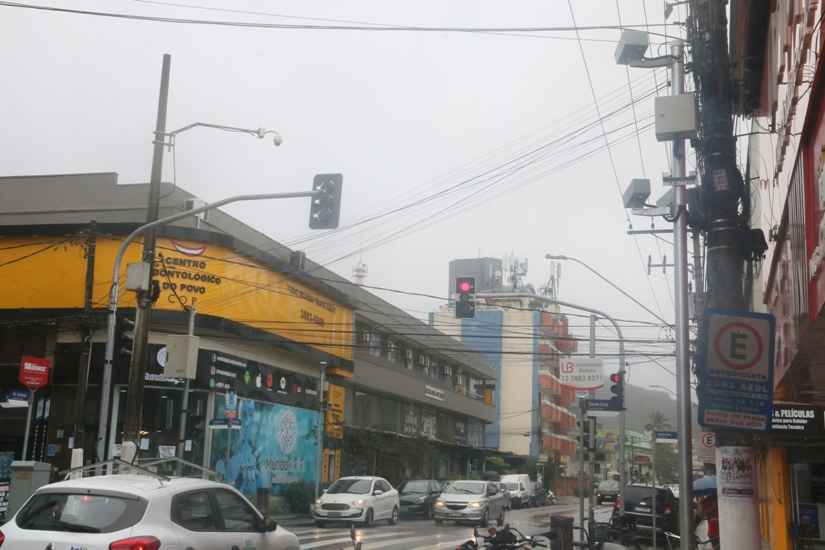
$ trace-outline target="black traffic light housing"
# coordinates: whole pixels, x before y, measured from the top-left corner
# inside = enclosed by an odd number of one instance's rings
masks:
[[[471,277],[457,277],[455,290],[457,295],[455,307],[455,318],[474,318],[475,310],[475,279]]]
[[[315,194],[311,200],[309,227],[313,229],[336,229],[339,224],[343,178],[342,174],[317,174],[313,181],[313,190]]]
[[[120,357],[127,358],[131,356],[134,345],[135,335],[135,320],[123,314],[119,314],[116,322],[115,355]]]
[[[611,384],[610,389],[612,395],[610,399],[610,410],[618,410],[620,411],[625,409],[624,398],[624,373],[618,372],[610,375]]]

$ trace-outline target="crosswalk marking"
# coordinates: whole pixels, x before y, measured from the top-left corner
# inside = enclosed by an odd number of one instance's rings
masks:
[[[308,544],[303,544],[303,540],[301,546],[302,550],[309,550],[314,548],[318,548],[330,545],[342,543],[348,543],[352,541],[349,536],[340,538],[315,542]],[[396,537],[404,535],[409,535],[413,533],[411,530],[406,532],[375,533],[364,537],[364,547],[368,548],[369,541],[375,540],[381,538]]]
[[[454,547],[465,542],[469,540],[466,536],[464,538],[441,542],[437,541],[421,546],[416,547],[410,550],[438,550],[450,548]]]

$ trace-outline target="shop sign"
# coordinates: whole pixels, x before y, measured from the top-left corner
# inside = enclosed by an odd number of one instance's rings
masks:
[[[565,358],[560,360],[559,371],[561,384],[572,387],[578,390],[594,390],[603,386],[603,360],[577,357],[579,358]]]
[[[649,456],[643,455],[636,455],[633,459],[633,463],[639,465],[648,465],[651,463],[651,459]]]
[[[699,397],[699,423],[704,426],[745,430],[765,431],[769,429],[773,399],[774,315],[743,312],[726,312],[709,310],[705,319],[705,338],[701,345],[699,372],[700,386]]]
[[[752,499],[754,494],[754,473],[753,468],[754,460],[752,448],[743,447],[720,447],[718,453],[717,477],[719,496],[724,498],[739,499],[737,498]]]
[[[20,368],[18,377],[19,381],[31,391],[36,391],[49,383],[49,375],[51,367],[51,363],[48,359],[30,356],[22,356],[21,361]]]
[[[223,418],[215,418],[209,422],[209,427],[212,429],[241,429],[241,420],[236,417],[227,417]]]
[[[425,388],[425,397],[436,400],[441,401],[445,401],[445,391],[441,389],[426,385]]]
[[[327,400],[325,420],[325,430],[328,437],[335,439],[342,439],[344,431],[344,412],[346,392],[345,387],[329,383],[327,391]]]
[[[825,413],[823,413],[823,408],[810,405],[798,404],[774,403],[771,425],[771,431],[776,432],[782,432],[807,435],[821,435],[825,434]]]

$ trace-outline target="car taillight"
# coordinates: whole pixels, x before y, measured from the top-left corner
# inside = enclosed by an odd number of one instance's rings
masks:
[[[142,536],[140,537],[134,537],[113,542],[109,547],[110,550],[159,550],[161,543],[157,538],[150,536]]]
[[[617,512],[622,510],[623,506],[623,500],[621,496],[617,496],[614,501],[614,511]]]
[[[666,514],[671,514],[672,512],[672,507],[668,505],[666,507],[665,505],[664,512]]]
[[[0,545],[1,547],[5,540],[5,535],[0,530]]]

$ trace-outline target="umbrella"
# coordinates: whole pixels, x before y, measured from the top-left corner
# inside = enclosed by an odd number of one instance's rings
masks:
[[[717,492],[717,480],[715,476],[704,476],[694,481],[693,486],[693,490],[694,496],[707,496]]]

